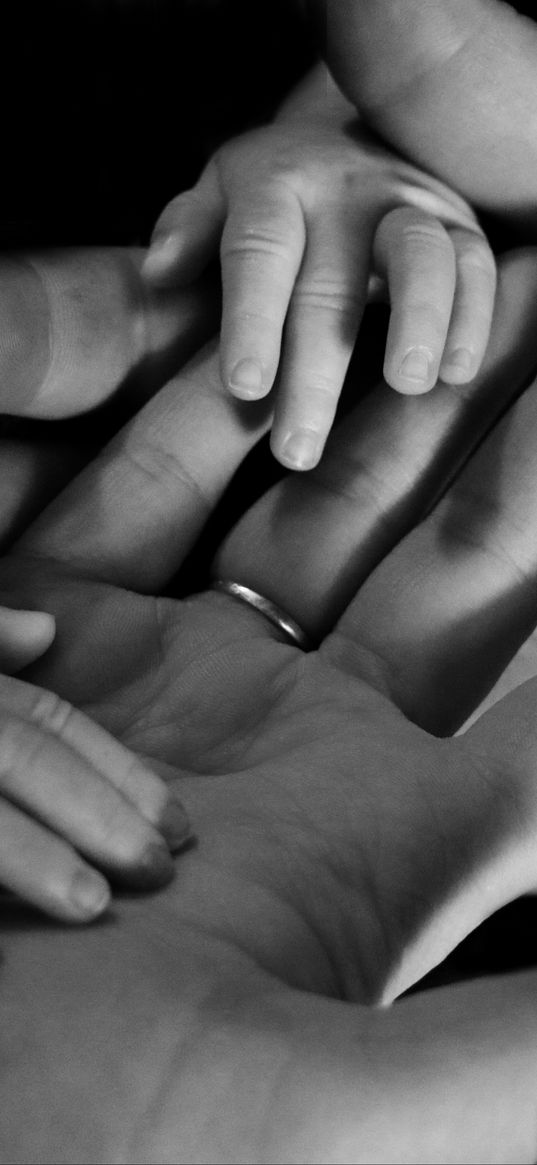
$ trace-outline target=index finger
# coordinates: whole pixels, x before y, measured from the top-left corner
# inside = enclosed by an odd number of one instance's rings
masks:
[[[244,456],[269,426],[269,405],[265,402],[244,405],[230,396],[221,384],[215,343],[204,349],[148,403],[85,470],[51,504],[16,544],[16,554],[55,560],[81,570],[87,576],[150,593],[161,586],[177,570]]]

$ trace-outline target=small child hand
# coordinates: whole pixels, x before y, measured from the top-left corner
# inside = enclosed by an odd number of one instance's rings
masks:
[[[158,220],[143,271],[152,284],[195,279],[220,246],[223,287],[221,370],[224,385],[242,399],[258,399],[269,392],[279,374],[271,442],[274,455],[289,468],[309,469],[318,462],[333,419],[367,297],[370,275],[380,275],[392,305],[384,371],[387,382],[400,392],[413,393],[430,391],[439,377],[451,384],[467,384],[476,375],[487,345],[495,294],[495,264],[490,248],[469,206],[448,188],[362,135],[360,139],[333,125],[283,121],[225,144],[209,163],[196,186],[172,201]]]
[[[53,616],[44,612],[18,610],[0,606],[0,673],[11,674],[20,671],[41,657],[52,643],[55,635],[55,622]]]
[[[180,848],[189,837],[189,824],[181,805],[171,797],[163,781],[100,727],[53,694],[4,675],[0,679],[0,884],[46,913],[67,923],[89,922],[103,912],[111,899],[108,877],[134,888],[153,889],[169,881],[174,873],[170,850]]]

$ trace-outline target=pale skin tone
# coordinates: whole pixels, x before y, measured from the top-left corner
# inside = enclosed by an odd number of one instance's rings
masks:
[[[278,543],[274,517],[257,512],[258,544],[273,539],[288,606],[310,577],[321,577],[302,615],[323,642],[307,657],[284,642],[257,613],[213,591],[181,602],[156,597],[180,565],[234,467],[269,421],[261,406],[236,406],[220,387],[216,355],[207,353],[149,404],[127,431],[50,507],[2,566],[4,596],[18,585],[56,612],[59,640],[32,677],[77,703],[178,787],[198,833],[198,844],[182,856],[176,881],[156,899],[117,901],[109,925],[55,934],[15,912],[2,940],[3,1134],[5,1160],[230,1161],[532,1161],[535,1156],[535,1075],[537,1063],[533,973],[424,994],[383,1013],[369,1009],[367,999],[390,999],[439,959],[488,912],[535,885],[535,681],[518,690],[458,741],[441,738],[472,706],[537,619],[533,517],[537,475],[535,393],[526,392],[428,519],[403,538],[414,517],[407,477],[421,478],[425,463],[415,416],[438,441],[475,423],[475,398],[390,396],[397,424],[380,426],[376,454],[367,443],[349,458],[345,431],[334,433],[326,456],[334,491],[325,511],[317,514],[316,474],[279,485],[279,509],[291,514],[302,496],[294,534],[309,521],[317,536],[296,561]],[[535,259],[508,264],[500,285],[495,333],[501,359],[475,390],[486,407],[491,376],[520,389],[533,364]],[[220,560],[236,577],[251,554],[250,533],[237,529]],[[387,432],[392,495],[404,503],[395,513],[375,471]],[[339,556],[326,574],[326,540],[335,529]],[[468,600],[477,594],[488,619],[477,625]],[[324,635],[329,581],[335,630]],[[349,527],[348,496],[363,498]],[[353,595],[343,598],[338,584],[344,573]],[[379,526],[384,533],[371,551],[371,533]],[[517,350],[509,349],[518,320]]]
[[[0,256],[0,329],[4,340],[0,360],[0,413],[48,420],[73,416],[104,404],[128,375],[132,377],[140,366],[144,367],[131,391],[134,410],[161,381],[166,368],[175,368],[211,333],[213,321],[206,288],[173,289],[151,295],[139,276],[144,253],[141,248],[101,248],[93,247]],[[0,672],[11,675],[21,670],[47,650],[55,635],[54,621],[49,613],[0,608]],[[7,461],[3,499],[3,520],[7,525],[11,508],[16,521],[20,504],[16,485],[22,474],[40,472],[35,462],[35,450],[23,452],[20,441],[14,447],[4,443],[4,457]],[[58,451],[59,470],[55,475],[61,478],[61,463],[71,467],[74,453],[68,448]]]
[[[287,101],[272,124],[227,144],[212,158],[196,186],[170,202],[158,220],[144,269],[149,286],[171,286],[191,281],[220,249],[223,291],[221,373],[224,386],[241,399],[259,399],[278,382],[271,444],[275,456],[290,469],[310,470],[319,461],[335,412],[370,287],[385,295],[392,307],[383,372],[388,383],[401,393],[426,393],[440,380],[464,386],[478,373],[487,345],[495,294],[495,262],[472,209],[446,186],[388,151],[359,127],[353,106],[344,99],[321,65]]]
[[[537,153],[537,24],[520,14],[509,4],[486,0],[309,0],[309,9],[317,16],[322,43],[337,81],[373,127],[399,151],[448,182],[478,206],[508,218],[535,236]]]
[[[481,315],[480,363],[488,335],[494,294],[494,263],[468,207],[441,185],[368,142],[357,144],[344,130],[350,109],[333,88],[325,111],[326,77],[321,73],[281,112],[272,140],[265,130],[229,150],[230,201],[242,188],[233,184],[253,150],[253,184],[228,216],[222,245],[226,248],[222,362],[229,365],[231,348],[249,343],[264,312],[268,327],[263,361],[269,372],[261,396],[272,386],[287,307],[280,292],[287,282],[288,334],[286,369],[272,430],[272,445],[287,464],[306,469],[317,461],[332,421],[366,296],[370,257],[375,254],[377,272],[396,293],[399,311],[392,311],[386,360],[396,379],[415,323],[438,338],[432,378],[436,380],[449,323],[451,351],[459,345],[465,317],[464,303],[475,289],[476,271],[489,270],[488,305]],[[48,912],[71,921],[87,921],[107,908],[110,877],[156,884],[171,876],[170,857],[155,829],[163,828],[165,841],[176,847],[187,829],[179,806],[167,805],[162,788],[139,792],[140,772],[114,788],[111,761],[92,762],[108,752],[89,721],[70,715],[71,739],[62,738],[64,714],[6,679],[2,698],[12,738],[6,739],[7,777],[0,806],[0,837],[4,838],[1,881]],[[200,295],[195,289],[144,289],[139,277],[141,253],[134,248],[13,256],[0,268],[6,347],[11,362],[3,380],[3,410],[49,419],[100,404],[136,364],[161,365],[169,348],[176,357],[203,328]],[[51,612],[0,608],[0,666],[5,675],[20,671],[48,650],[56,630]],[[190,277],[206,261],[226,208],[218,191],[211,192],[213,163],[204,217],[195,212],[186,263]],[[256,230],[273,238],[283,230],[287,245],[253,264],[250,243]],[[420,293],[427,308],[413,314],[407,298],[421,281],[435,278],[444,307],[439,314],[424,283]],[[286,456],[300,429],[306,380],[310,453]],[[239,296],[258,297],[261,311],[244,314],[233,298],[233,286]],[[80,797],[77,781],[68,777],[73,767],[90,792],[84,813],[76,815]],[[33,861],[18,861],[20,846],[7,844],[17,826]],[[186,218],[202,196],[185,195]],[[14,319],[18,323],[12,352],[8,340]],[[116,832],[107,827],[112,812],[119,814]],[[465,262],[472,253],[483,260],[481,267]],[[306,129],[304,154],[295,153]],[[56,328],[58,298],[63,329]],[[357,249],[348,246],[349,226]],[[448,230],[433,215],[442,212]]]
[[[22,610],[16,594],[12,606],[0,608],[0,756],[0,883],[53,917],[72,923],[90,922],[107,908],[114,884],[155,889],[173,877],[172,853],[183,847],[190,826],[181,805],[155,772],[67,703],[58,702],[51,693],[9,678],[47,651],[55,635],[55,617],[46,610]],[[96,249],[64,251],[46,259],[48,271],[54,266],[54,284],[44,278],[52,322],[48,346],[41,353],[34,325],[41,306],[34,284],[27,289],[28,268],[37,280],[45,263],[43,256],[12,256],[0,265],[0,296],[3,314],[4,353],[8,366],[2,368],[2,411],[51,420],[104,402],[125,374],[142,359],[149,384],[170,347],[176,359],[192,350],[211,329],[211,314],[203,288],[145,300],[139,276],[141,249]],[[24,440],[1,441],[2,504],[0,542],[11,542],[18,529],[76,467],[77,451],[57,446],[37,448]],[[50,299],[57,291],[62,297],[62,309],[70,324],[62,332],[54,328],[55,308]],[[27,336],[20,318],[21,296],[24,301]],[[148,395],[145,381],[138,385],[139,396]],[[25,365],[42,375],[24,375]],[[46,376],[53,362],[54,376]]]

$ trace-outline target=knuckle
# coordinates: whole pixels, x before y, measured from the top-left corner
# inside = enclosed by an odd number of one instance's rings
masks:
[[[308,393],[311,399],[313,396],[315,402],[322,404],[323,400],[327,401],[331,403],[339,396],[341,389],[341,381],[331,376],[322,373],[318,371],[314,372],[310,371],[307,381],[308,385]]]
[[[221,260],[242,259],[253,257],[268,257],[288,261],[292,253],[293,249],[290,245],[288,233],[269,224],[241,225],[240,230],[235,231],[224,234],[221,247]]]
[[[64,735],[67,727],[75,716],[75,710],[69,703],[51,691],[42,689],[37,691],[30,713],[32,721],[40,727],[49,731],[60,738]]]
[[[447,237],[447,233],[439,218],[412,206],[400,206],[388,211],[380,225],[380,229],[386,230],[411,237],[415,234],[419,237],[438,239],[445,241]]]
[[[301,309],[309,309],[348,316],[354,316],[360,310],[362,298],[357,290],[353,290],[341,284],[339,280],[330,277],[298,281],[293,292],[293,305]]]
[[[428,251],[433,251],[438,254],[451,257],[453,248],[447,232],[441,223],[435,219],[425,220],[419,222],[407,224],[402,230],[401,241],[404,246],[413,250]]]
[[[163,485],[167,480],[175,489],[178,487],[194,497],[198,504],[209,510],[212,501],[206,495],[200,483],[187,467],[173,452],[146,436],[143,441],[133,438],[124,446],[123,455],[129,467],[133,468],[149,487],[161,492]]]

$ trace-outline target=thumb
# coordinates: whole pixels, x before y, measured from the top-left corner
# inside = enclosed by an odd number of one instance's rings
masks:
[[[161,285],[190,283],[199,276],[217,250],[226,215],[225,197],[220,182],[216,160],[212,159],[193,188],[179,195],[167,205],[156,224],[147,256],[141,272],[149,283]]]

